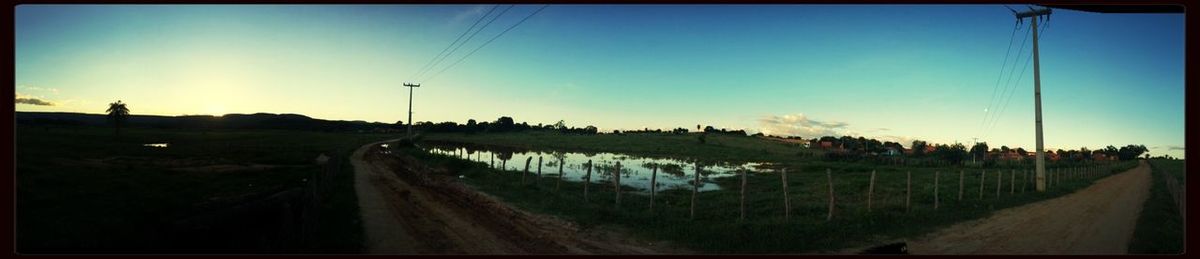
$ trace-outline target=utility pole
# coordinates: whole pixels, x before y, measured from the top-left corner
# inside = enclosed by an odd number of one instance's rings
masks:
[[[978,144],[977,137],[973,137],[973,144],[970,150],[969,148],[970,153],[971,151],[972,157],[972,164],[975,164],[976,162],[976,155],[973,151],[973,148]]]
[[[410,90],[409,106],[408,119],[408,126],[407,133],[408,137],[412,137],[412,129],[414,122],[413,124],[412,117],[412,102],[413,88],[418,87],[420,87],[420,84],[418,84],[404,83],[403,86],[408,87]]]
[[[1039,54],[1038,41],[1037,20],[1043,16],[1047,19],[1051,13],[1051,9],[1047,8],[1036,10],[1030,7],[1030,10],[1025,12],[1013,12],[1019,22],[1026,18],[1030,18],[1032,35],[1033,41],[1032,46],[1034,69],[1034,86],[1035,108],[1036,156],[1036,191],[1045,191],[1045,166],[1044,162],[1045,156],[1043,146],[1043,137],[1041,107],[1040,88],[1040,75]]]

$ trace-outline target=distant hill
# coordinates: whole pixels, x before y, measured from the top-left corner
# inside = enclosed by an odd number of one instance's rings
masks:
[[[304,115],[294,114],[282,114],[256,113],[254,114],[227,114],[223,116],[197,115],[173,116],[141,115],[129,115],[126,126],[135,127],[194,129],[271,129],[325,131],[393,131],[402,129],[402,125],[375,122],[330,120],[315,119]],[[28,125],[64,125],[87,126],[109,126],[106,115],[102,114],[68,113],[62,112],[15,112],[15,119],[17,124]]]

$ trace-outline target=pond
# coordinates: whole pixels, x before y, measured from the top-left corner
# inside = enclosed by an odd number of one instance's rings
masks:
[[[593,153],[519,150],[507,147],[484,146],[442,142],[425,144],[421,148],[430,153],[450,156],[482,163],[512,171],[523,171],[526,159],[532,158],[529,167],[530,174],[536,174],[540,157],[543,177],[557,177],[560,160],[563,165],[563,181],[584,182],[587,171],[587,164],[590,160],[593,164],[591,181],[595,183],[611,183],[613,170],[619,161],[621,168],[621,185],[634,188],[633,192],[649,192],[652,170],[657,164],[658,170],[655,182],[659,191],[671,189],[691,190],[696,170],[696,162],[678,159],[642,157],[624,154],[604,152]],[[717,178],[738,176],[741,169],[748,173],[763,172],[774,172],[773,164],[762,162],[743,163],[705,163],[701,171],[699,191],[708,191],[721,190],[713,180]]]

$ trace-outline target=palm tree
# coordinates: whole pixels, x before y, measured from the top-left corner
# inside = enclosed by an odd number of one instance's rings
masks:
[[[119,102],[111,103],[108,109],[106,110],[108,119],[114,123],[115,128],[117,137],[119,135],[120,129],[122,125],[129,115],[129,109],[125,106],[127,105],[119,100],[117,101]]]

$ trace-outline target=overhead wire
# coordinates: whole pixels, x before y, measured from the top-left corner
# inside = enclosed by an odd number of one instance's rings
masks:
[[[1032,58],[1033,54],[1031,49],[1030,58],[1026,59],[1027,61],[1018,77],[1017,81],[1013,85],[1013,91],[1009,92],[1007,97],[1005,99],[1004,104],[998,112],[996,117],[988,128],[988,132],[984,134],[990,135],[990,133],[995,127],[999,120],[999,116],[1003,114],[1006,108],[1011,101],[1013,95],[1020,84],[1021,80],[1023,80],[1025,71],[1027,71],[1029,64],[1032,63]],[[1039,31],[1038,35],[1039,39],[1044,38],[1045,34],[1044,33],[1048,27],[1048,22],[1042,24],[1038,30]]]
[[[408,78],[416,78],[429,70],[434,62],[436,60],[444,54],[447,54],[447,51],[461,40],[465,36],[470,32],[482,21],[492,13],[499,5],[494,5],[490,10],[478,19],[466,30],[462,33],[452,42],[448,45],[440,52],[433,58],[428,61],[423,67],[411,76]]]
[[[523,23],[527,20],[540,12],[549,5],[543,5],[542,7],[536,10],[528,15],[524,18],[493,37],[450,65],[444,68],[437,73],[430,77],[426,79],[426,81],[431,80],[444,72],[460,63],[484,47],[513,29]]]
[[[516,5],[510,5],[500,13],[491,19],[481,27],[477,30],[469,35],[466,40],[461,43],[450,51],[451,54],[448,54],[437,60],[431,68],[432,69],[436,68],[440,64],[468,42],[494,22],[514,7]],[[426,81],[429,79],[427,78],[420,80],[422,81]]]
[[[995,84],[994,85],[992,94],[987,107],[985,107],[985,113],[983,118],[980,123],[979,127],[979,131],[983,130],[986,122],[990,113],[988,113],[992,107],[992,103],[995,101],[996,93],[1004,74],[1004,71],[1007,66],[1007,61],[1009,57],[1011,52],[1012,44],[1015,39],[1015,34],[1021,27],[1017,25],[1010,34],[1010,40],[1006,49],[1006,53],[999,73]]]

